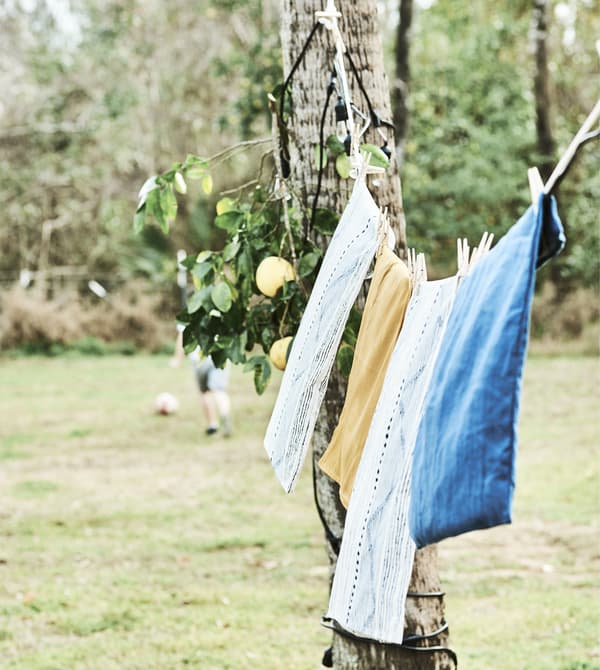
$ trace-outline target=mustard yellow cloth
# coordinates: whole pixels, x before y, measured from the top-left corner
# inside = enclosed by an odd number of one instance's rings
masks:
[[[358,334],[353,363],[349,378],[345,402],[340,418],[329,445],[319,462],[321,469],[340,484],[340,498],[344,506],[348,506],[354,481],[373,416],[380,394],[388,364],[402,326],[406,309],[412,292],[412,287],[407,265],[386,246],[377,259]]]

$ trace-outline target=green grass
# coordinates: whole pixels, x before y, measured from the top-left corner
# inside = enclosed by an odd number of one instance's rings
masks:
[[[330,636],[318,623],[327,603],[327,565],[320,526],[313,505],[309,471],[305,471],[295,495],[283,495],[262,448],[262,436],[274,398],[274,385],[262,399],[254,395],[251,377],[234,370],[231,387],[236,429],[232,439],[206,438],[198,400],[189,368],[171,370],[166,357],[149,356],[89,358],[72,356],[59,358],[19,358],[0,362],[0,668],[8,670],[67,670],[274,669],[315,670]],[[599,543],[598,538],[598,362],[591,358],[535,358],[528,361],[520,435],[518,482],[513,525],[448,540],[440,545],[440,569],[453,645],[465,670],[597,670],[600,666],[598,594]],[[163,390],[174,392],[182,404],[176,417],[158,417],[152,413],[152,399]]]

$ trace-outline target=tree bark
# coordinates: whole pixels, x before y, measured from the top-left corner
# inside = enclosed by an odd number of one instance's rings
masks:
[[[288,123],[291,141],[290,149],[292,172],[290,178],[293,189],[309,208],[316,188],[317,172],[314,166],[314,148],[319,140],[319,123],[330,75],[333,52],[333,40],[325,29],[321,29],[316,35],[293,79],[292,86],[293,111]],[[379,32],[376,0],[346,1],[336,4],[342,15],[340,26],[346,46],[350,52],[376,112],[384,119],[391,119],[390,88],[384,71],[383,50]],[[337,485],[324,474],[316,464],[327,446],[337,422],[345,394],[345,380],[334,369],[313,439],[313,460],[317,504],[325,530],[327,551],[333,577],[345,518],[345,511],[339,500]],[[456,667],[447,653],[408,651],[398,646],[384,645],[369,641],[355,640],[333,633],[333,667],[339,670],[447,670]],[[285,74],[289,73],[315,23],[315,11],[325,8],[325,0],[282,0],[281,33]],[[396,234],[398,248],[403,252],[406,245],[400,186],[397,161],[393,157],[387,174],[381,179],[370,178],[370,188],[380,207],[388,207],[390,221]],[[444,621],[443,596],[418,598],[408,597],[405,635],[429,633],[442,628]],[[413,592],[438,592],[440,588],[434,547],[417,552],[410,588]],[[341,180],[331,164],[324,171],[319,206],[342,211],[353,185],[352,180]],[[445,631],[425,641],[414,642],[415,646],[447,645],[447,635]],[[361,110],[367,110],[354,78],[349,76],[354,102]],[[333,118],[329,118],[325,136],[334,132]],[[374,131],[366,141],[381,144],[381,140]],[[394,147],[394,138],[389,136],[389,145]]]
[[[399,20],[396,34],[395,55],[395,79],[393,93],[394,118],[397,162],[402,166],[403,160],[404,147],[408,131],[409,116],[408,103],[408,95],[410,75],[410,62],[409,58],[412,17],[413,11],[413,0],[400,0],[399,7]]]
[[[552,132],[550,111],[551,107],[550,82],[548,64],[547,45],[549,0],[533,0],[532,29],[533,49],[535,56],[534,89],[536,118],[537,148],[541,158],[538,168],[545,182],[553,170],[554,157],[556,146]]]

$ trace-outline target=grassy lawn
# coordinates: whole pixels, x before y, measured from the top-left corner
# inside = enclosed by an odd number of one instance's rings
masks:
[[[130,357],[0,360],[0,668],[8,670],[169,670],[173,668],[293,670],[316,670],[330,636],[318,623],[327,601],[327,570],[321,530],[312,500],[310,473],[306,470],[295,494],[286,497],[276,481],[262,447],[262,436],[274,398],[274,384],[262,398],[255,397],[250,376],[233,371],[232,397],[235,413],[235,434],[231,439],[207,438],[189,368],[169,369],[167,357]],[[440,568],[453,647],[459,652],[460,668],[478,670],[590,670],[600,668],[598,592],[599,545],[598,408],[599,363],[591,358],[531,358],[528,363],[523,404],[514,525],[448,540],[440,545]],[[182,404],[176,417],[157,417],[152,412],[153,396],[168,389]]]

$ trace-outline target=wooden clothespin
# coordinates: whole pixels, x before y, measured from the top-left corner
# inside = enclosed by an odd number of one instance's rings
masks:
[[[527,171],[531,199],[534,210],[537,214],[539,196],[544,190],[544,183],[537,167],[531,167]]]
[[[387,217],[387,208],[380,210],[379,216],[377,236],[378,236],[378,243],[376,253],[377,259],[381,254],[383,249],[387,242],[388,232],[390,228],[389,221]]]
[[[489,234],[486,230],[483,234],[479,245],[470,250],[467,238],[457,239],[457,276],[460,278],[466,277],[478,261],[479,262],[483,256],[489,252],[494,238],[494,234]]]
[[[409,248],[407,251],[407,265],[412,283],[414,293],[418,292],[419,286],[423,283],[427,281],[427,271],[425,257],[423,253],[417,253],[414,248]]]
[[[409,272],[410,277],[414,284],[414,282],[416,271],[416,253],[414,248],[407,248],[407,265]]]
[[[462,278],[468,274],[469,266],[469,246],[467,238],[457,238],[457,275]]]
[[[487,254],[491,247],[494,236],[493,234],[489,234],[486,230],[483,234],[479,245],[474,248],[469,263],[469,271]]]
[[[368,174],[380,174],[385,173],[385,168],[377,166],[370,165],[371,154],[365,151],[361,153],[356,150],[350,158],[351,165],[350,176],[357,181],[364,180]]]

